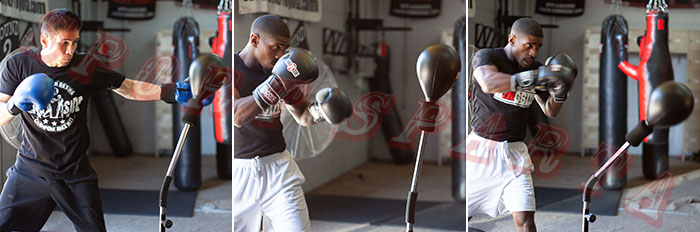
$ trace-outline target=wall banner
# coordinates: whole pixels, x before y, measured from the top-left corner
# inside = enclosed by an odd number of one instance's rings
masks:
[[[257,13],[262,12],[275,14],[283,17],[305,21],[319,22],[321,18],[322,0],[238,0],[240,14]]]
[[[127,0],[110,0],[108,7],[108,15],[110,18],[132,20],[139,20],[150,19],[154,17],[155,13],[155,9],[156,5],[155,0],[141,0],[137,1]]]
[[[390,3],[390,14],[395,16],[408,17],[434,17],[439,16],[440,12],[441,4],[441,0],[392,0]]]
[[[48,4],[48,0],[0,0],[0,15],[11,18],[21,19],[22,20],[36,23],[40,22],[41,18],[47,11]]]
[[[20,21],[15,19],[11,19],[0,24],[0,61],[8,54],[16,49],[20,46]]]

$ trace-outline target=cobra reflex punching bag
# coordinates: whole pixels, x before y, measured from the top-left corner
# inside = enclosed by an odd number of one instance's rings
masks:
[[[673,72],[668,44],[668,12],[659,10],[647,10],[646,21],[646,31],[640,42],[640,62],[638,66],[633,65],[625,61],[621,62],[618,66],[620,69],[633,79],[638,81],[639,107],[639,112],[640,120],[646,120],[647,116],[646,111],[649,97],[653,89],[654,89],[662,83],[669,80],[673,80]],[[668,159],[668,137],[669,131],[668,127],[664,128],[660,127],[655,129],[652,133],[644,139],[642,150],[642,165],[644,176],[648,179],[655,179],[668,170],[669,166]]]
[[[176,62],[180,62],[174,67],[180,67],[174,72],[172,82],[183,81],[188,77],[188,70],[193,60],[199,56],[199,31],[198,24],[192,17],[181,17],[174,23],[173,38],[174,54],[176,57]],[[201,186],[201,133],[198,126],[194,126],[189,132],[188,136],[184,143],[180,156],[176,164],[174,175],[174,181],[175,185],[178,189],[187,191],[196,190]],[[173,107],[173,145],[177,144],[178,139],[184,124],[181,120],[186,107],[175,103]]]
[[[467,93],[466,88],[466,52],[466,17],[462,17],[455,23],[453,44],[454,44],[459,55],[460,61],[462,64],[459,76],[452,88],[452,107],[453,111],[452,124],[452,136],[451,140],[453,149],[456,149],[460,143],[464,142],[466,138],[467,128],[466,121],[466,97]],[[466,161],[465,157],[453,154],[466,154],[465,150],[451,152],[452,186],[452,195],[455,200],[461,202],[465,202],[466,198]]]
[[[218,176],[222,179],[231,179],[232,173],[232,106],[232,88],[233,78],[230,78],[216,93],[212,104],[213,112],[214,129],[216,142],[216,163]],[[217,34],[212,43],[212,52],[222,58],[225,66],[232,70],[232,21],[230,5],[220,5],[217,13],[218,17],[217,23],[218,27]]]
[[[376,66],[373,78],[370,79],[369,86],[370,91],[392,94],[391,85],[389,77],[390,67],[390,56],[389,47],[382,41],[379,45],[379,54],[375,56],[375,60]],[[403,124],[395,106],[383,117],[385,117],[381,124],[382,132],[386,140],[389,141],[392,137],[400,134],[403,129]],[[408,164],[411,160],[413,156],[412,151],[408,150],[389,147],[393,161],[397,164]]]
[[[625,137],[627,128],[627,80],[626,75],[616,66],[622,61],[627,60],[628,29],[626,20],[620,15],[610,15],[603,22],[601,34],[601,47],[599,78],[599,142],[601,146],[599,146],[599,152],[604,151],[610,151],[603,153],[606,157],[599,157],[598,161],[600,166],[604,164],[614,154],[614,150],[620,147],[626,142]],[[627,156],[626,152],[614,165],[615,168],[608,169],[602,178],[601,182],[602,188],[621,190],[626,185],[626,175],[627,171],[623,161],[627,161]]]

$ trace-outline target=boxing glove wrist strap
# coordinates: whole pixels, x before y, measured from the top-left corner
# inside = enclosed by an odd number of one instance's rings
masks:
[[[167,103],[172,104],[176,103],[176,87],[175,83],[168,83],[166,84],[162,84],[161,87],[160,99]]]
[[[9,102],[7,104],[7,109],[10,114],[14,116],[15,116],[19,115],[22,111],[20,108],[13,104]]]
[[[308,108],[308,110],[313,119],[314,123],[316,123],[324,121],[327,117],[322,109],[317,103],[312,103]]]

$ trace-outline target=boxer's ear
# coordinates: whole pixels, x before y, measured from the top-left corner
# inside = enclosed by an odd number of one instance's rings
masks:
[[[516,38],[514,34],[509,34],[508,38],[508,42],[512,45],[510,46],[515,46],[515,44]]]
[[[249,41],[250,42],[252,46],[257,48],[258,43],[259,45],[260,38],[258,34],[256,33],[251,33]]]

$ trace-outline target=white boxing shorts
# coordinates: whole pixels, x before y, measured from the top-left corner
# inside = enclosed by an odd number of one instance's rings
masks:
[[[534,187],[531,174],[534,169],[525,143],[521,142],[494,141],[479,136],[471,132],[466,139],[466,161],[468,216],[484,214],[494,217],[508,212],[535,211]]]
[[[306,179],[289,153],[285,151],[264,157],[257,157],[250,159],[234,159],[232,169],[233,180],[232,180],[234,200],[233,204],[234,216],[234,228],[236,232],[260,232],[263,214],[270,219],[273,229],[265,228],[265,231],[310,231],[311,229],[307,206],[305,200],[304,193],[301,186]]]

